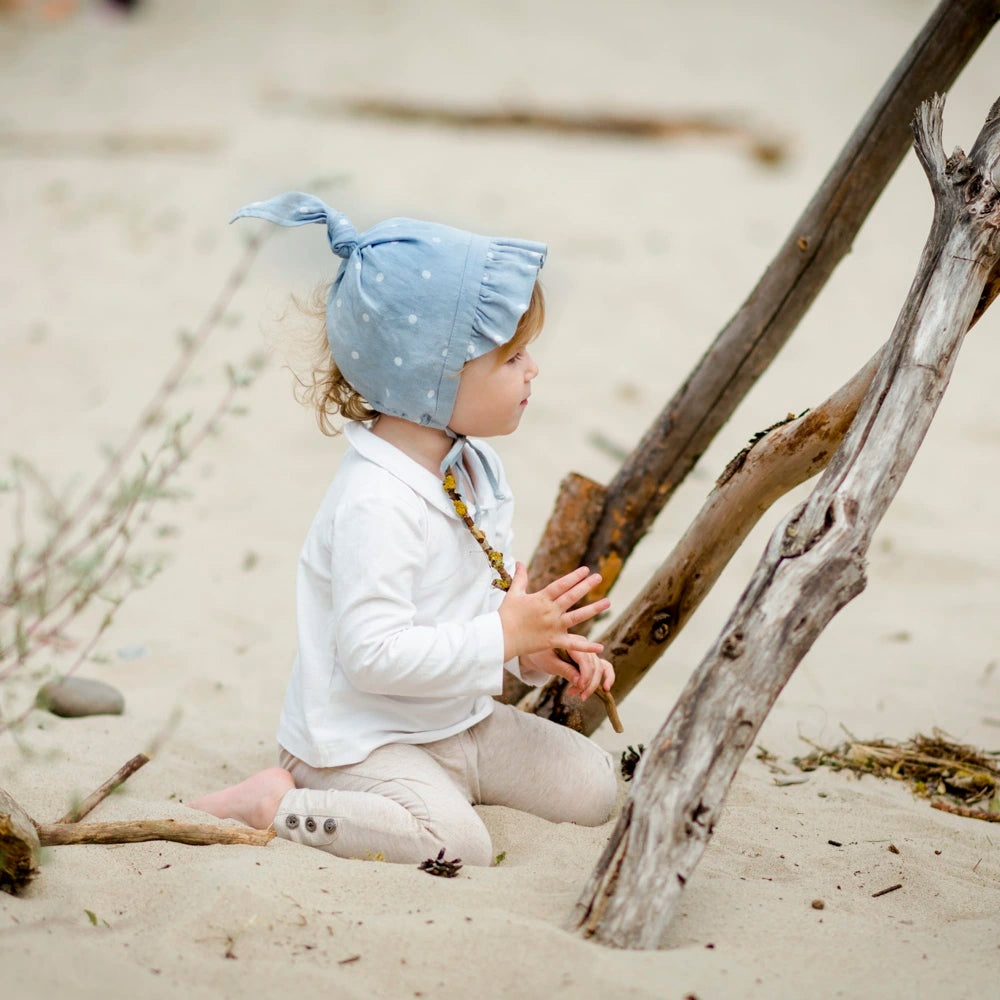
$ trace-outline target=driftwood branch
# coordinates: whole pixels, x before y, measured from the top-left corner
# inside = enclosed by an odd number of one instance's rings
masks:
[[[89,796],[55,822],[62,824],[67,824],[79,822],[99,804],[119,787],[133,774],[146,764],[150,758],[144,754],[138,754],[126,763],[111,777]]]
[[[603,574],[602,596],[612,587],[629,555],[714,437],[787,340],[851,245],[860,227],[908,149],[911,137],[905,125],[912,111],[928,94],[946,91],[1000,17],[1000,0],[942,0],[883,86],[812,199],[752,292],[663,410],[613,480],[598,523],[580,560]]]
[[[934,222],[916,275],[874,379],[848,433],[809,498],[781,523],[731,616],[637,768],[632,793],[601,860],[584,889],[573,919],[574,926],[605,944],[634,948],[656,947],[662,939],[684,887],[704,851],[734,775],[767,714],[792,672],[833,616],[865,587],[864,562],[871,538],[909,468],[950,379],[961,342],[982,301],[984,288],[1000,260],[1000,100],[994,104],[968,158],[959,149],[946,159],[941,144],[943,97],[922,104],[913,125],[917,152],[935,194]]]
[[[261,831],[248,828],[178,822],[171,820],[149,820],[103,823],[60,822],[51,824],[37,824],[13,798],[0,787],[0,890],[13,893],[20,891],[37,875],[41,847],[77,844],[115,844],[162,840],[194,845],[234,844],[264,846],[275,836],[273,829]],[[135,763],[136,757],[126,767]]]
[[[42,846],[54,846],[80,844],[116,844],[163,840],[198,846],[223,844],[266,845],[275,835],[273,829],[258,830],[247,827],[235,827],[205,824],[185,823],[167,819],[97,823],[43,824],[37,826],[39,840]]]

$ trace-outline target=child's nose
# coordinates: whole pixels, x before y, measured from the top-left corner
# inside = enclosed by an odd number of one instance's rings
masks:
[[[539,374],[539,370],[538,366],[529,352],[527,355],[527,360],[528,364],[525,373],[525,379],[529,381],[535,378]]]

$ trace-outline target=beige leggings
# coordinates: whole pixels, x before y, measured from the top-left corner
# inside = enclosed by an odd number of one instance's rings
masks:
[[[347,858],[381,857],[390,862],[419,863],[444,849],[449,860],[458,856],[468,865],[488,865],[494,860],[490,836],[472,805],[503,805],[526,811],[549,820],[595,826],[608,820],[616,799],[617,781],[611,756],[586,736],[498,702],[489,716],[471,728],[443,740],[422,744],[390,744],[376,749],[361,763],[331,768],[313,768],[282,749],[279,764],[292,773],[297,787],[283,797],[273,824],[280,836]]]

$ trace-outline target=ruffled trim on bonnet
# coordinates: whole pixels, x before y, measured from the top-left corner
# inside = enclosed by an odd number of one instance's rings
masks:
[[[477,303],[472,324],[473,332],[485,338],[495,346],[500,346],[510,341],[523,314],[527,310],[539,270],[544,265],[546,246],[542,244],[530,241],[507,239],[491,239],[487,249]]]

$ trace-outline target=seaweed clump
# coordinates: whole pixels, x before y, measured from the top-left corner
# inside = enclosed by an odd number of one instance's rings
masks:
[[[812,771],[823,767],[907,782],[914,795],[930,799],[939,798],[967,807],[979,804],[977,812],[1000,816],[1000,751],[982,751],[950,740],[936,728],[930,737],[919,734],[906,741],[878,740],[864,741],[850,740],[830,750],[815,746],[814,752],[804,757],[793,757],[793,763],[802,771]]]

